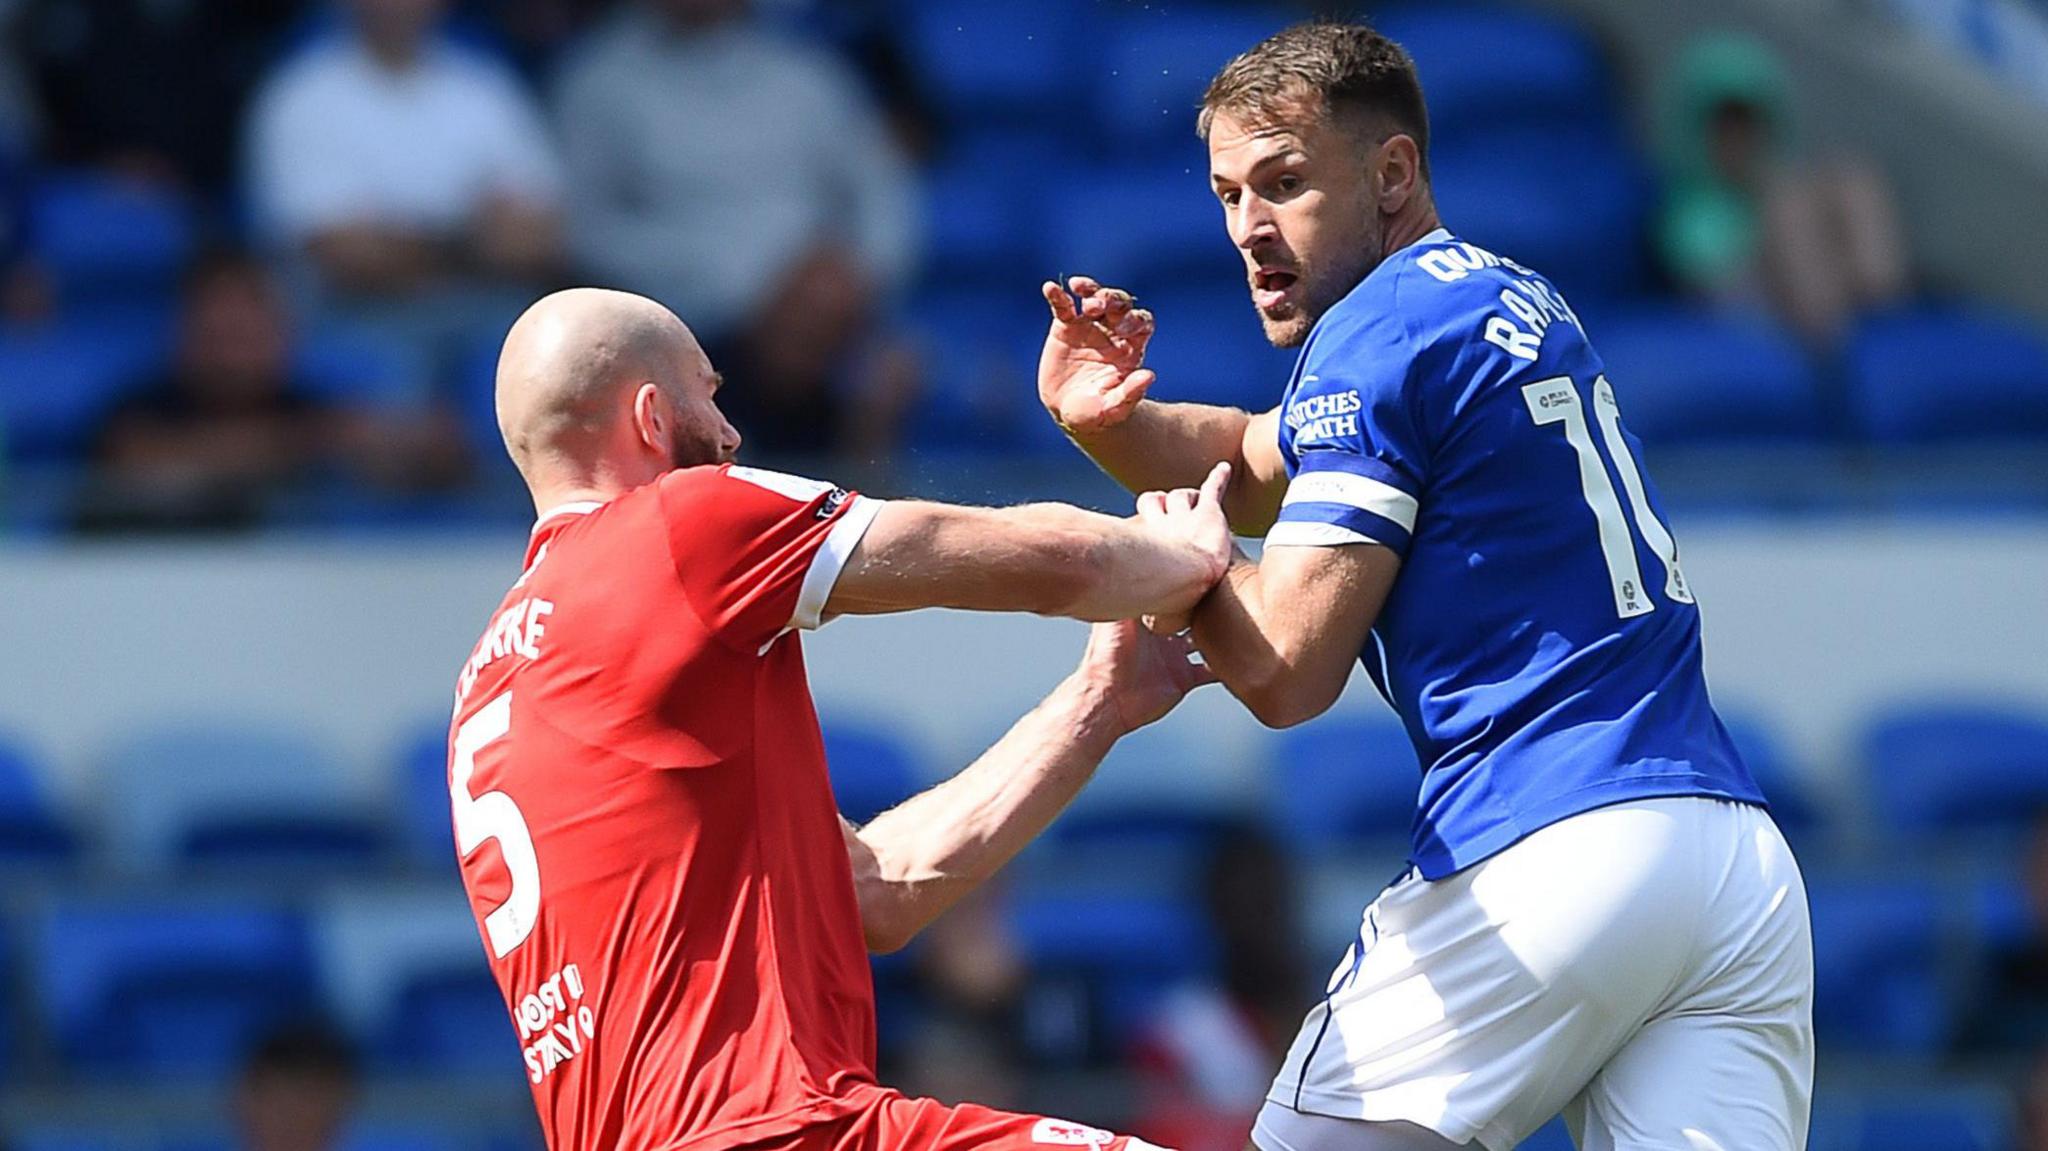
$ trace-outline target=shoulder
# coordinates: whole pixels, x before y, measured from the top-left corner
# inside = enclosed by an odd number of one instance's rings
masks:
[[[434,48],[432,64],[437,81],[444,86],[492,98],[523,98],[524,90],[520,80],[510,65],[487,49],[444,37]]]
[[[350,42],[337,36],[324,36],[283,59],[262,82],[254,98],[257,115],[275,115],[316,111],[323,105],[348,98],[359,85],[360,74]]]

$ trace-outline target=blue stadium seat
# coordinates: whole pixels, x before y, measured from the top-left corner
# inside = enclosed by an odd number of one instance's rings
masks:
[[[59,903],[40,915],[34,947],[36,1002],[60,1051],[77,1066],[97,1071],[172,1076],[222,1074],[235,1065],[257,1033],[305,1011],[313,995],[310,958],[302,923],[292,914],[266,907],[168,905],[160,901],[146,904]]]
[[[1773,819],[1795,847],[1800,847],[1825,829],[1826,823],[1809,781],[1786,760],[1782,743],[1773,729],[1759,718],[1723,708],[1721,712],[1726,727],[1740,755],[1768,801]]]
[[[1835,1130],[1833,1142],[1823,1145],[1817,1138],[1811,1145],[1819,1151],[1831,1148],[1852,1151],[2003,1151],[2016,1146],[2014,1117],[2011,1104],[2000,1092],[1964,1092],[1871,1096],[1860,1107],[1827,1125]]]
[[[447,723],[430,721],[403,742],[397,758],[396,785],[400,836],[408,856],[418,865],[443,872],[454,867],[456,859],[447,771],[448,743]]]
[[[1631,308],[1606,314],[1589,326],[1588,335],[1605,366],[1628,429],[1649,443],[1700,441],[1754,442],[1809,439],[1825,430],[1819,382],[1803,350],[1787,332],[1762,317],[1734,317],[1676,305]]]
[[[1076,99],[1075,80],[1084,74],[1086,41],[1082,38],[1079,17],[1085,6],[1073,0],[1045,0],[1027,5],[990,4],[977,0],[920,0],[907,12],[906,42],[917,73],[929,83],[936,100],[964,125],[984,122],[989,118],[1041,122]]]
[[[1445,142],[1462,144],[1472,134],[1509,132],[1537,126],[1572,123],[1605,111],[1607,98],[1606,69],[1598,49],[1575,24],[1533,11],[1482,4],[1411,4],[1383,10],[1372,20],[1376,28],[1405,47],[1415,61],[1428,104],[1433,134]]]
[[[0,865],[64,864],[75,860],[79,845],[77,835],[52,804],[35,764],[21,746],[0,736]]]
[[[1147,365],[1159,375],[1152,394],[1155,399],[1223,404],[1258,411],[1277,404],[1294,367],[1295,349],[1276,349],[1267,341],[1242,277],[1225,277],[1208,286],[1192,285],[1141,294],[1140,303],[1154,311],[1158,326],[1147,354]]]
[[[1008,912],[1019,945],[1035,974],[1051,978],[1078,977],[1089,986],[1094,1004],[1112,1034],[1127,1034],[1179,980],[1213,976],[1217,959],[1217,944],[1199,906],[1182,899],[1100,893],[1064,894],[1049,892],[1015,898]]]
[[[1071,165],[1054,140],[1039,132],[1007,132],[991,129],[957,142],[926,176],[924,192],[926,211],[926,274],[939,296],[971,286],[1012,288],[1038,271],[1050,275],[1042,248],[1047,226],[1047,190]]]
[[[1457,236],[1550,278],[1575,307],[1640,294],[1647,280],[1643,222],[1648,202],[1648,179],[1629,145],[1612,126],[1595,123],[1537,135],[1504,135],[1432,150],[1432,186],[1446,226]]]
[[[416,348],[379,333],[338,324],[322,324],[304,333],[294,352],[294,374],[317,394],[350,404],[390,407],[408,407],[423,404],[429,397],[433,368]]]
[[[998,288],[961,290],[933,284],[929,302],[920,306],[912,324],[923,348],[929,389],[913,410],[907,437],[914,451],[994,451],[1024,447],[1072,451],[1046,417],[1036,401],[1035,366],[1050,316],[1037,291],[1037,281],[1028,275]]]
[[[2048,344],[2038,329],[2017,318],[1985,310],[1956,308],[1915,311],[1875,317],[1861,325],[1848,345],[1845,365],[1851,421],[1862,434],[1879,443],[1910,443],[1963,438],[2048,437]]]
[[[846,719],[836,719],[823,725],[824,746],[835,798],[843,815],[857,823],[863,823],[914,794],[925,776],[918,768],[916,756],[900,735],[878,724]]]
[[[1128,288],[1142,297],[1193,277],[1221,286],[1238,283],[1237,296],[1245,299],[1243,260],[1229,238],[1223,210],[1208,185],[1203,166],[1188,172],[1178,165],[1156,168],[1123,165],[1084,171],[1075,182],[1087,201],[1086,209],[1055,215],[1051,242],[1060,271],[1090,275],[1103,282]]]
[[[141,383],[169,352],[169,317],[160,310],[125,308],[75,313],[41,328],[0,328],[0,427],[4,427],[10,456],[41,460],[74,455],[86,447],[108,410],[123,393]]]
[[[450,885],[415,890],[363,887],[331,895],[319,912],[316,931],[320,968],[340,1016],[375,1062],[396,1071],[485,1074],[506,1073],[519,1066],[518,1034],[490,972],[478,927],[460,890]]]
[[[390,836],[373,804],[343,777],[336,763],[312,741],[286,730],[193,720],[134,732],[105,762],[109,797],[107,848],[126,869],[145,874],[177,863],[242,870],[250,866],[345,869],[354,872],[383,861]]]
[[[1402,727],[1394,720],[1336,715],[1281,732],[1275,739],[1273,800],[1278,839],[1293,850],[1318,854],[1372,837],[1405,837],[1413,825],[1422,773],[1413,746]]]
[[[167,294],[195,246],[196,231],[190,207],[177,193],[158,185],[87,171],[65,171],[44,176],[33,194],[30,212],[30,234],[34,253],[51,271],[63,296],[72,301]]]
[[[1877,1053],[1926,1055],[1935,1051],[1948,1037],[1950,1014],[1938,969],[1944,942],[1941,898],[1931,886],[1915,881],[1863,881],[1812,882],[1809,891],[1816,969],[1815,1022],[1823,1043]]]
[[[1172,153],[1191,155],[1197,165],[1206,162],[1194,129],[1202,95],[1215,73],[1231,59],[1287,25],[1294,18],[1287,12],[1254,6],[1192,5],[1126,6],[1104,22],[1106,44],[1092,90],[1100,96],[1096,105],[1110,143],[1119,154]],[[1205,166],[1188,173],[1175,164],[1172,172],[1207,189]]]
[[[1932,704],[1895,711],[1873,724],[1865,733],[1862,747],[1868,791],[1885,826],[1904,834],[1999,831],[2016,832],[2028,826],[2048,804],[2048,721],[2039,716],[1959,703],[1952,705]]]

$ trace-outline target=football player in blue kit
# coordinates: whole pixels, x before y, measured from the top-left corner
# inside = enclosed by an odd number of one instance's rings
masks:
[[[1575,312],[1545,277],[1447,232],[1432,203],[1423,94],[1406,52],[1365,26],[1317,22],[1288,29],[1236,58],[1211,82],[1200,116],[1212,183],[1269,340],[1302,351],[1279,405],[1264,414],[1151,400],[1143,354],[1155,322],[1124,293],[1081,277],[1043,288],[1054,319],[1040,365],[1040,399],[1077,444],[1131,490],[1184,489],[1144,497],[1139,514],[1159,515],[1222,460],[1235,469],[1227,505],[1239,534],[1265,536],[1260,560],[1243,557],[1190,618],[1154,622],[1191,631],[1214,674],[1266,724],[1308,722],[1336,701],[1356,661],[1400,715],[1421,760],[1410,869],[1374,900],[1279,1070],[1251,1136],[1262,1151],[1510,1148],[1559,1111],[1587,1151],[1791,1151],[1805,1146],[1813,1064],[1810,933],[1800,872],[1708,699],[1701,666],[1700,617],[1666,518],[1621,416],[1627,380],[1610,381]]]

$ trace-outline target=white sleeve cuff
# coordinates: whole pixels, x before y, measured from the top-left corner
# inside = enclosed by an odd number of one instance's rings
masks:
[[[825,605],[846,563],[886,501],[854,495],[850,504],[841,514],[817,552],[801,586],[798,602],[790,621],[789,627],[812,630],[821,626]]]

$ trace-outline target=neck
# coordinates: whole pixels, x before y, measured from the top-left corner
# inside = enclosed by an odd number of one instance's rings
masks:
[[[412,38],[365,36],[364,41],[371,57],[385,70],[393,72],[403,72],[413,68],[420,54],[420,45],[418,40]]]
[[[1421,198],[1406,207],[1389,220],[1384,235],[1381,256],[1382,261],[1395,252],[1412,244],[1441,226],[1441,222],[1432,200]]]

